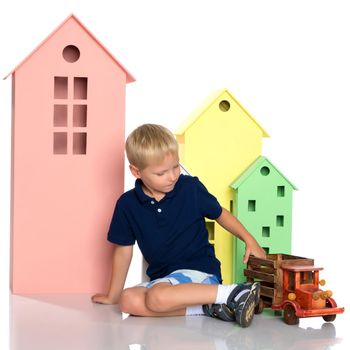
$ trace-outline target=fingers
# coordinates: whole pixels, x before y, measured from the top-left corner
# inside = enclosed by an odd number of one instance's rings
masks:
[[[243,262],[245,265],[248,261],[250,254],[250,250],[247,249],[245,252],[245,254],[243,258]]]
[[[100,294],[96,294],[91,297],[92,302],[101,304],[105,304],[107,303],[107,299],[105,295]]]

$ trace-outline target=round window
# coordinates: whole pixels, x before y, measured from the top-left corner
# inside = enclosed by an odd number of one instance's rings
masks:
[[[62,53],[63,57],[67,62],[72,63],[76,62],[79,58],[80,56],[80,52],[78,48],[76,46],[72,45],[69,45],[64,48]]]
[[[221,111],[226,112],[230,109],[230,104],[227,100],[223,100],[219,103],[219,107]]]
[[[270,171],[269,167],[265,166],[261,168],[260,171],[263,176],[265,176],[269,175]]]

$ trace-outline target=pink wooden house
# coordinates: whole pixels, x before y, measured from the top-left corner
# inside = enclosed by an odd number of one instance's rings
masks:
[[[71,15],[40,45],[7,76],[12,75],[13,96],[12,187],[12,227],[11,284],[13,293],[91,293],[104,290],[109,283],[111,247],[105,240],[116,199],[123,192],[124,180],[124,152],[125,90],[126,84],[135,80],[128,72],[104,47],[75,16]]]

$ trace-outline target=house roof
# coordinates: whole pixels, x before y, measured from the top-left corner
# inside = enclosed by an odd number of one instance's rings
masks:
[[[275,165],[270,162],[267,158],[263,156],[259,156],[247,169],[230,184],[230,187],[236,190],[239,187],[256,171],[256,169],[263,165],[263,163],[267,162],[270,166],[272,166],[277,173],[288,183],[289,183],[294,190],[297,190],[296,186],[292,183],[277,169]]]
[[[82,23],[74,14],[69,15],[65,21],[64,21],[40,44],[19,64],[9,73],[3,78],[6,79],[22,66],[22,65],[30,59],[32,55],[40,49],[46,42],[50,40],[50,38],[54,36],[56,32],[58,32],[60,28],[64,26],[68,21],[72,19],[89,35],[116,64],[118,66],[126,73],[127,80],[125,81],[128,83],[135,81],[135,79],[124,67],[103,45]]]
[[[184,134],[186,130],[192,126],[198,119],[200,119],[204,112],[206,112],[216,101],[219,97],[225,93],[227,93],[232,100],[240,107],[247,116],[247,117],[251,119],[258,128],[262,131],[263,137],[269,137],[269,135],[266,131],[250,114],[236,99],[230,92],[228,89],[225,88],[220,90],[216,91],[210,95],[208,97],[201,106],[192,112],[184,123],[177,128],[179,129],[175,130],[175,135],[180,135]]]

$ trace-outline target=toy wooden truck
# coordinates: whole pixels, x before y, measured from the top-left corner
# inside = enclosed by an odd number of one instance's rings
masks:
[[[266,306],[275,310],[283,310],[283,317],[286,324],[291,325],[299,324],[299,317],[311,317],[322,316],[325,321],[330,322],[335,321],[336,315],[344,312],[344,308],[338,308],[336,302],[331,298],[332,294],[331,290],[323,291],[318,287],[325,284],[325,280],[319,280],[319,271],[324,268],[314,266],[314,260],[285,254],[267,254],[267,259],[262,259],[250,256],[244,274],[249,282],[259,281],[261,285],[261,294],[259,304],[256,306],[255,313],[261,313]]]

